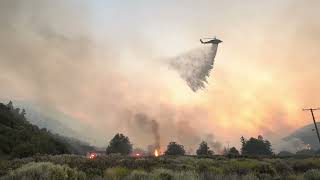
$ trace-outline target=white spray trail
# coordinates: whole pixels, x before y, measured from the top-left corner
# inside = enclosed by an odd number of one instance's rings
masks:
[[[200,89],[201,89],[205,88],[208,83],[207,79],[210,75],[210,72],[212,68],[213,70],[214,61],[217,51],[218,46],[217,44],[213,44],[208,47],[204,47],[195,49],[178,56],[170,60],[169,64],[173,69],[177,70],[181,78],[183,78],[191,89],[195,92]]]

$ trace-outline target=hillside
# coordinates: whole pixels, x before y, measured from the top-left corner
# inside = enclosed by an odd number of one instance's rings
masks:
[[[6,105],[0,103],[0,157],[4,158],[5,157],[9,158],[12,157],[25,157],[33,155],[38,153],[43,154],[60,154],[69,153],[66,144],[63,143],[55,139],[52,134],[45,129],[40,129],[36,126],[29,123],[25,118],[25,111],[20,112],[20,109],[14,109],[12,104]]]
[[[67,150],[72,154],[82,155],[86,155],[87,152],[94,151],[96,150],[96,147],[92,146],[85,142],[79,140],[75,138],[65,137],[58,134],[54,134],[54,138],[59,141],[63,143],[67,146]]]
[[[283,139],[288,140],[290,140],[294,138],[300,139],[303,143],[308,144],[314,149],[318,149],[320,148],[316,133],[314,129],[314,123],[307,125],[299,129],[298,129],[291,134],[285,138]],[[318,121],[317,125],[319,129],[320,127],[320,123]]]
[[[68,137],[76,137],[79,139],[87,141],[87,139],[86,138],[81,136],[81,133],[79,133],[79,129],[76,129],[74,125],[77,121],[58,111],[54,109],[47,107],[43,107],[43,105],[26,101],[16,100],[12,100],[13,103],[15,107],[17,107],[25,109],[27,113],[25,116],[27,121],[34,125],[38,126],[40,128],[45,128],[49,131],[55,134],[57,133],[57,134]],[[0,103],[8,104],[7,103],[11,100],[5,99],[0,99]],[[77,124],[78,128],[79,124]]]

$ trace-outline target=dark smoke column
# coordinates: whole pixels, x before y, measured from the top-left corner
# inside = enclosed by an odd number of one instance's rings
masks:
[[[214,61],[218,48],[218,44],[222,42],[221,40],[214,38],[205,42],[202,40],[200,40],[202,44],[211,44],[205,47],[192,50],[174,58],[170,60],[169,65],[178,72],[181,78],[185,80],[188,86],[195,92],[200,89],[205,88],[208,83],[207,79],[210,75],[210,71],[213,69]]]
[[[153,119],[150,118],[150,117],[143,113],[138,113],[137,115],[136,113],[133,119],[134,121],[133,125],[137,126],[137,130],[145,132],[153,136],[154,140],[154,142],[151,146],[150,153],[153,153],[156,149],[159,153],[160,149],[160,138],[159,125],[157,121]]]
[[[152,123],[151,126],[152,130],[154,134],[155,144],[155,149],[158,149],[159,151],[160,147],[160,139],[159,126],[156,120],[152,120],[151,123]]]

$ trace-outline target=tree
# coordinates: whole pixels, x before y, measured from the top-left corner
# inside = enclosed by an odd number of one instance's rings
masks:
[[[260,134],[257,139],[252,137],[248,140],[247,140],[243,137],[241,137],[241,141],[242,145],[241,150],[242,155],[272,155],[273,153],[271,148],[271,144],[268,140],[264,140],[262,136]]]
[[[20,108],[15,108],[14,111],[15,115],[20,115]]]
[[[184,155],[185,153],[184,146],[176,143],[177,142],[170,142],[167,147],[167,150],[165,152],[166,155]]]
[[[12,101],[8,101],[10,102],[7,104],[7,107],[11,110],[13,110],[13,105]]]
[[[199,146],[199,147],[196,152],[198,156],[205,155],[210,155],[214,154],[212,150],[211,151],[207,144],[207,142],[203,141],[202,141]]]
[[[228,155],[235,156],[239,156],[240,154],[238,150],[234,147],[231,147],[229,151],[228,150]]]
[[[228,150],[225,146],[222,153],[224,155],[228,155],[229,149]]]
[[[8,105],[0,104],[0,145],[0,160],[2,156],[10,158],[22,158],[32,156],[38,153],[41,154],[61,154],[70,153],[67,147],[67,144],[59,141],[49,132],[40,130],[37,126],[31,124],[23,117],[19,114],[16,114],[17,110],[13,106],[11,101]]]
[[[132,151],[132,144],[130,142],[128,137],[122,134],[118,134],[120,133],[116,134],[110,142],[107,148],[106,149],[106,153],[108,154],[115,153],[119,153],[123,155],[127,155],[131,153]]]
[[[24,118],[25,118],[26,113],[25,109],[22,109],[22,111],[20,115]]]

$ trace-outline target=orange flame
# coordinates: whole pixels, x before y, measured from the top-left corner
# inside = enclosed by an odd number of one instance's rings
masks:
[[[159,155],[159,153],[157,149],[156,149],[154,153],[155,157],[158,157]]]

